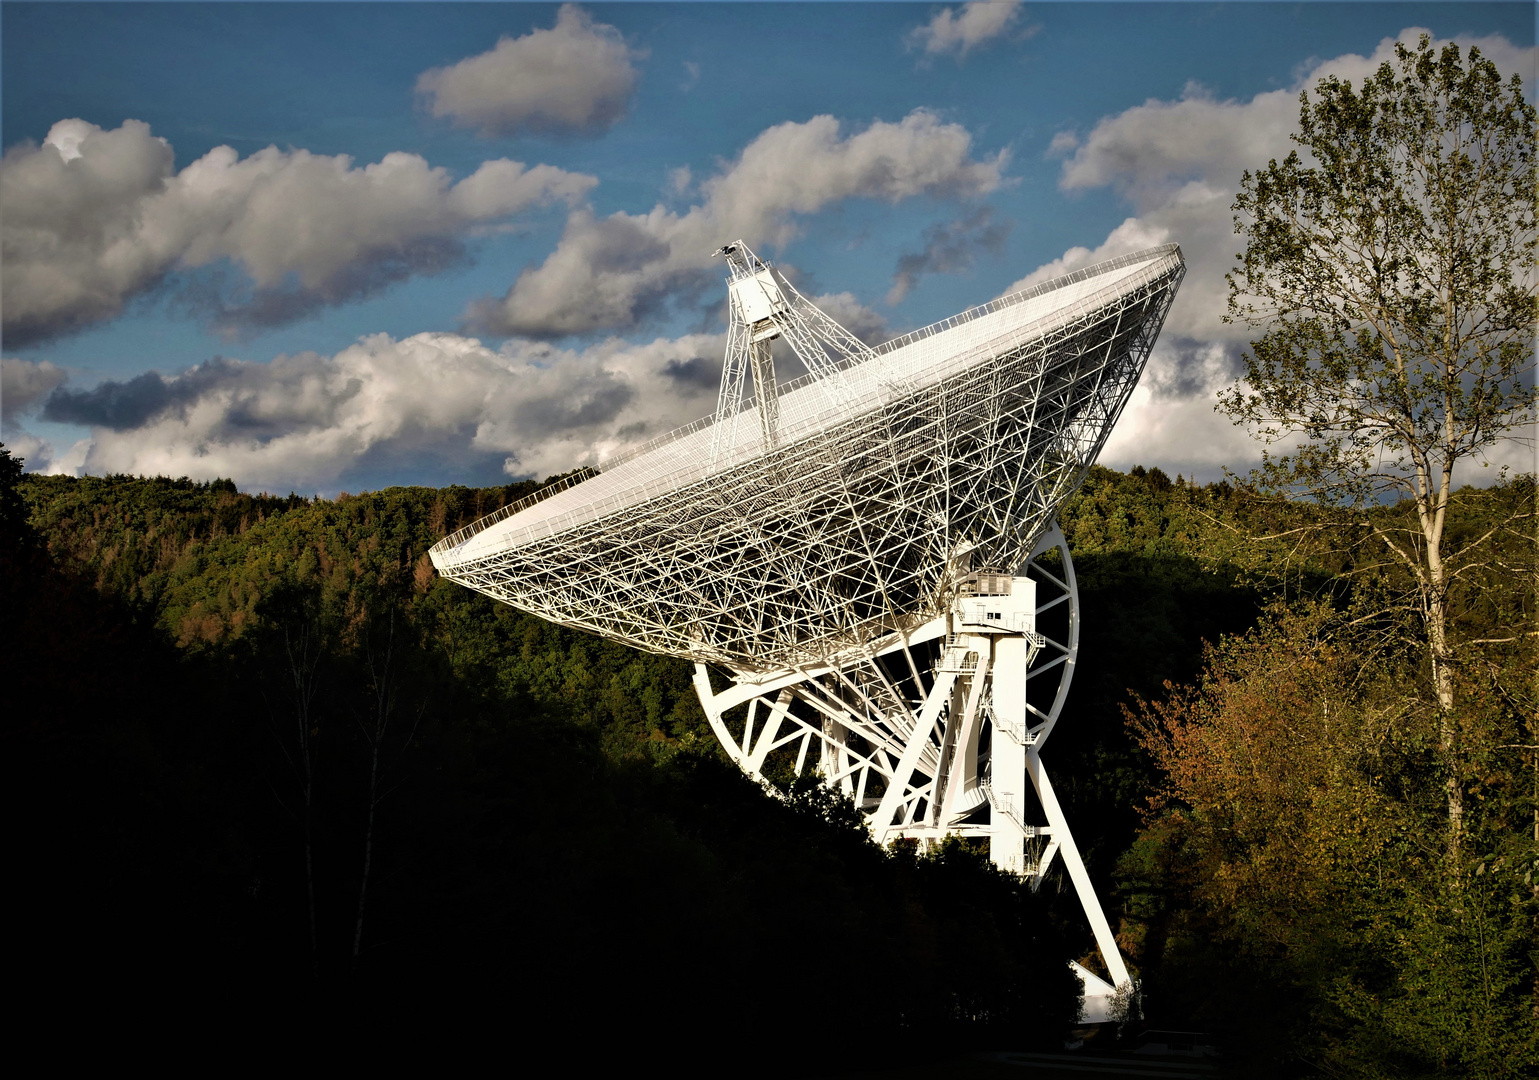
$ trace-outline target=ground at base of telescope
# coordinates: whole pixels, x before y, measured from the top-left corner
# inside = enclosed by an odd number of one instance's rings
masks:
[[[1063,1050],[979,1051],[949,1059],[896,1068],[880,1067],[867,1071],[841,1071],[807,1074],[816,1080],[1013,1080],[1092,1080],[1096,1077],[1154,1080],[1216,1080],[1220,1073],[1216,1065],[1203,1059],[1217,1056],[1207,1035],[1150,1031],[1123,1045],[1088,1046],[1099,1034],[1108,1045],[1115,1036],[1115,1029],[1102,1031],[1094,1027],[1070,1031]],[[1185,1039],[1179,1044],[1166,1037],[1174,1034],[1193,1035],[1189,1050]]]
[[[1213,1066],[1187,1060],[1151,1058],[1129,1054],[1112,1055],[1101,1052],[1091,1055],[1066,1051],[1059,1053],[998,1051],[900,1069],[886,1069],[868,1072],[811,1075],[821,1080],[989,1080],[1091,1080],[1096,1077],[1180,1080],[1214,1080],[1219,1074]]]

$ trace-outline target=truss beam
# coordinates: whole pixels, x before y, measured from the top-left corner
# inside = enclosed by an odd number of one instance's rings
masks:
[[[572,488],[434,546],[434,562],[445,575],[544,618],[660,653],[762,674],[820,665],[931,621],[946,609],[945,566],[961,546],[1000,566],[1019,564],[1089,468],[1136,381],[1184,271],[1177,251],[1161,249],[1120,260],[1117,268],[987,305],[970,321],[944,324],[877,350],[861,344],[757,260],[733,267],[744,296],[775,282],[779,298],[735,302],[717,416]],[[771,388],[772,364],[756,360],[772,340],[775,332],[794,346],[815,377]],[[1032,320],[1033,307],[1074,288],[1084,294]],[[588,489],[613,493],[594,502],[577,498]],[[1092,291],[1101,276],[1115,283]]]
[[[1129,984],[1129,975],[1042,761],[1042,748],[1062,713],[1079,649],[1079,605],[1073,561],[1055,521],[1033,546],[1024,567],[1010,574],[972,572],[969,559],[952,560],[952,609],[909,634],[896,635],[837,663],[772,673],[736,672],[733,685],[715,692],[706,665],[697,664],[694,682],[711,727],[734,760],[756,780],[819,771],[824,783],[855,798],[878,844],[903,839],[930,845],[951,834],[988,839],[994,862],[1039,886],[1057,857],[1064,865],[1116,989]],[[980,580],[995,592],[979,594]],[[1030,790],[1038,820],[1026,801]],[[998,593],[1008,576],[1008,593]]]
[[[1078,655],[1079,611],[1073,563],[1055,520],[1060,505],[1080,485],[1136,384],[1186,270],[1174,244],[1117,258],[988,303],[874,349],[801,296],[780,272],[740,243],[721,248],[728,269],[729,327],[716,413],[445,537],[430,552],[440,574],[551,621],[695,663],[694,684],[714,733],[738,765],[753,777],[814,772],[856,801],[877,840],[934,843],[951,834],[987,838],[994,862],[1037,885],[1061,858],[1118,992],[1130,981],[1040,755],[1062,713]],[[784,385],[775,378],[776,347],[793,352],[809,374]],[[1088,992],[1103,996],[1112,989],[1080,968]],[[711,667],[733,683],[717,693]]]

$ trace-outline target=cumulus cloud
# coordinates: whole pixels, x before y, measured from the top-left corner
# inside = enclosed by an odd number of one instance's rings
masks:
[[[935,273],[956,273],[966,271],[972,267],[980,250],[999,255],[1014,223],[994,221],[991,207],[982,206],[967,216],[954,222],[933,224],[925,229],[923,235],[924,247],[921,251],[905,253],[899,257],[894,276],[894,284],[886,298],[888,304],[896,304],[906,296],[923,275]]]
[[[87,471],[233,478],[244,487],[271,490],[331,490],[370,462],[393,461],[408,476],[447,461],[462,471],[466,460],[498,459],[510,476],[543,475],[601,462],[616,452],[712,411],[725,339],[720,335],[703,334],[636,344],[610,340],[579,351],[515,340],[496,350],[460,334],[432,333],[399,340],[373,335],[329,357],[311,353],[281,356],[267,363],[217,358],[170,377],[154,372],[84,390],[56,387],[45,401],[44,417],[91,426],[91,437],[80,465]]]
[[[1297,128],[1299,91],[1313,88],[1319,79],[1332,75],[1358,83],[1394,57],[1396,40],[1413,47],[1425,30],[1413,27],[1382,41],[1370,56],[1350,54],[1313,64],[1288,88],[1258,94],[1247,100],[1218,100],[1197,84],[1189,84],[1176,101],[1152,100],[1101,120],[1083,140],[1065,133],[1054,139],[1050,153],[1065,154],[1059,188],[1068,192],[1111,187],[1137,210],[1095,248],[1076,248],[1012,286],[1013,290],[1055,274],[1152,244],[1180,242],[1190,269],[1168,331],[1205,340],[1244,341],[1248,328],[1221,324],[1228,298],[1224,275],[1232,267],[1240,242],[1233,233],[1231,206],[1243,172],[1299,149],[1288,136]],[[1462,47],[1476,46],[1504,72],[1533,70],[1539,50],[1516,47],[1501,37],[1458,39]]]
[[[65,371],[48,361],[29,361],[4,357],[0,362],[0,420],[8,425],[35,409],[47,395],[67,380]]]
[[[0,359],[0,441],[17,457],[23,459],[29,471],[75,474],[83,462],[86,447],[78,443],[63,454],[58,454],[50,442],[29,432],[24,425],[27,418],[35,414],[52,393],[67,381],[67,372],[48,361],[33,361],[6,357]]]
[[[413,274],[433,272],[460,261],[464,239],[536,205],[579,200],[597,183],[593,177],[504,159],[488,161],[461,181],[415,154],[395,153],[359,168],[348,155],[327,156],[269,147],[242,160],[231,147],[218,147],[177,173],[171,146],[142,122],[130,119],[113,131],[76,119],[58,122],[41,146],[15,145],[0,160],[0,251],[6,340],[15,346],[114,317],[128,299],[149,289],[175,270],[232,265],[237,274],[208,277],[182,297],[223,331],[287,322],[322,305],[354,299]]]
[[[928,23],[915,28],[908,35],[907,42],[910,49],[922,51],[927,57],[950,55],[961,58],[974,49],[1007,33],[1020,17],[1022,6],[1019,0],[968,0],[960,9],[945,8],[935,14]],[[1036,32],[1035,27],[1026,29],[1027,37]]]
[[[796,233],[796,216],[813,213],[840,200],[859,196],[893,202],[920,195],[967,199],[991,192],[1003,184],[1008,152],[975,158],[969,131],[918,109],[897,123],[879,122],[849,135],[831,115],[777,125],[758,135],[733,162],[699,184],[702,201],[682,214],[658,205],[648,213],[598,216],[586,205],[571,212],[557,249],[539,266],[525,270],[503,298],[480,301],[469,312],[470,325],[495,333],[548,337],[637,326],[671,300],[705,288],[711,280],[711,253],[725,242],[741,238],[751,245],[784,243]]]
[[[1226,467],[1241,469],[1259,456],[1254,441],[1240,428],[1213,412],[1214,394],[1233,379],[1223,347],[1183,341],[1162,340],[1152,354],[1145,375],[1131,396],[1100,457],[1101,464],[1124,470],[1136,465],[1157,465],[1172,475],[1179,474],[1205,482],[1222,478]],[[1185,387],[1185,393],[1175,392],[1178,385]]]
[[[429,70],[418,77],[417,88],[435,117],[446,117],[457,126],[476,128],[484,136],[505,136],[525,132],[554,133],[593,132],[609,128],[623,115],[638,78],[632,62],[642,55],[627,46],[617,28],[597,22],[575,4],[562,5],[553,28],[536,30],[519,38],[503,37],[493,49],[450,66]]]
[[[1137,217],[1129,217],[1118,225],[1101,244],[1094,248],[1079,246],[1070,248],[1060,257],[1039,267],[1007,288],[1005,294],[1023,290],[1044,281],[1062,276],[1088,265],[1170,242],[1170,230],[1161,224]],[[1186,297],[1186,285],[1183,284],[1181,296]],[[1187,245],[1182,241],[1183,251]],[[1187,252],[1188,264],[1191,257]]]
[[[1084,138],[1065,132],[1054,138],[1049,153],[1064,156],[1059,188],[1068,192],[1111,187],[1136,210],[1095,247],[1076,247],[1012,285],[1009,292],[1101,260],[1161,243],[1180,242],[1189,271],[1146,374],[1106,450],[1107,464],[1155,463],[1211,477],[1222,462],[1237,466],[1260,455],[1243,431],[1211,411],[1215,393],[1241,374],[1240,351],[1253,334],[1247,326],[1222,323],[1228,296],[1224,275],[1233,267],[1241,242],[1233,233],[1231,207],[1243,173],[1299,148],[1288,137],[1297,127],[1299,94],[1330,74],[1359,83],[1393,58],[1396,39],[1413,47],[1425,30],[1408,27],[1395,38],[1382,40],[1370,56],[1349,54],[1310,65],[1292,87],[1259,94],[1247,100],[1219,100],[1193,83],[1175,101],[1152,100],[1101,120]],[[1457,39],[1463,48],[1475,45],[1505,73],[1534,71],[1539,49],[1517,47],[1500,37]]]
[[[1223,478],[1226,469],[1242,474],[1259,462],[1259,445],[1242,426],[1237,426],[1213,409],[1217,392],[1228,387],[1242,374],[1241,346],[1231,342],[1201,341],[1164,335],[1154,349],[1146,369],[1099,459],[1102,464],[1125,471],[1135,465],[1157,465],[1173,476],[1179,473],[1203,483]],[[1455,468],[1454,485],[1491,483],[1504,469],[1511,473],[1536,471],[1533,442],[1513,439],[1496,445],[1482,458],[1463,459]],[[1291,439],[1272,448],[1274,452],[1287,452],[1302,440]]]
[[[6,431],[3,441],[14,457],[22,460],[26,471],[48,475],[80,476],[92,442],[88,439],[77,440],[62,452],[57,451],[50,441],[18,428]]]
[[[878,312],[860,302],[851,292],[844,292],[817,295],[809,298],[813,304],[855,336],[869,345],[878,345],[893,336],[885,318]]]

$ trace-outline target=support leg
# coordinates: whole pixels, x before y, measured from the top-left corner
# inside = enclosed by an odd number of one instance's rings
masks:
[[[1036,749],[1029,746],[1026,751],[1027,773],[1036,791],[1053,832],[1052,837],[1059,845],[1059,849],[1114,985],[1119,988],[1131,981],[1110,927],[1092,886],[1073,837]]]
[[[878,846],[884,846],[894,826],[893,817],[903,805],[914,770],[956,681],[955,672],[937,673],[936,681],[923,707],[899,761],[892,773],[888,789],[872,821],[872,831]],[[910,804],[901,825],[910,824],[913,808]]]

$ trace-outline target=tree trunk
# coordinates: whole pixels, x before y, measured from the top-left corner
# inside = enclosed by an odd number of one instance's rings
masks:
[[[372,732],[367,732],[371,746],[371,763],[368,794],[368,809],[351,962],[354,971],[360,954],[369,882],[371,873],[377,811],[380,800],[380,776],[382,745],[386,736],[394,704],[391,685],[394,635],[394,609],[389,614],[386,648],[381,667],[376,666],[372,648],[370,652],[370,668],[376,701]]]
[[[1454,403],[1446,390],[1444,400],[1444,455],[1435,477],[1427,457],[1418,454],[1419,488],[1417,510],[1426,548],[1423,563],[1417,573],[1421,588],[1438,716],[1438,747],[1443,769],[1448,826],[1446,850],[1450,873],[1457,870],[1460,852],[1464,811],[1457,727],[1455,720],[1452,657],[1448,639],[1448,576],[1440,551],[1452,491],[1455,435],[1451,425],[1455,412]],[[1452,368],[1456,352],[1446,352],[1445,370]],[[1445,350],[1456,349],[1451,339],[1445,341]]]
[[[285,652],[294,698],[294,713],[297,729],[297,761],[291,760],[300,783],[302,807],[301,820],[304,848],[306,893],[312,980],[320,980],[314,857],[314,831],[313,826],[316,736],[311,713],[319,658],[319,634],[307,625],[299,633],[297,647],[292,629],[286,627],[284,633]]]
[[[367,892],[372,864],[372,855],[376,814],[379,799],[378,792],[380,756],[380,745],[383,723],[376,726],[376,737],[373,744],[369,788],[369,806],[364,844],[362,869],[359,888],[352,956],[352,965],[355,970],[361,948]]]
[[[1448,584],[1446,570],[1440,553],[1452,478],[1450,461],[1443,466],[1440,489],[1435,491],[1435,500],[1423,497],[1418,506],[1426,549],[1424,567],[1421,577],[1424,611],[1438,716],[1438,747],[1443,769],[1448,825],[1446,852],[1451,872],[1458,866],[1464,810],[1461,778],[1458,766],[1458,735],[1454,714],[1454,695],[1452,661],[1448,640]]]
[[[1447,645],[1447,619],[1446,604],[1441,596],[1434,596],[1428,601],[1426,617],[1438,714],[1438,748],[1445,774],[1444,780],[1448,825],[1446,849],[1451,868],[1457,865],[1460,851],[1464,810],[1462,785],[1458,763],[1458,735],[1454,715],[1454,694],[1451,661]]]

